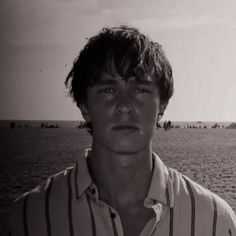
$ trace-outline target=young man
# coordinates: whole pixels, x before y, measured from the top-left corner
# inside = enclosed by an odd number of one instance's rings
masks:
[[[17,201],[11,213],[5,235],[46,236],[73,236],[118,235],[133,236],[139,235],[178,236],[229,236],[236,235],[236,219],[232,210],[227,203],[214,194],[195,183],[177,171],[166,167],[160,159],[152,150],[152,141],[156,123],[161,118],[173,92],[172,69],[159,44],[151,41],[136,29],[123,26],[103,29],[99,34],[91,38],[75,61],[72,69],[67,78],[66,83],[70,88],[70,92],[88,125],[93,138],[91,150],[87,151],[84,157],[78,160],[75,166],[50,178],[47,182],[26,194]]]

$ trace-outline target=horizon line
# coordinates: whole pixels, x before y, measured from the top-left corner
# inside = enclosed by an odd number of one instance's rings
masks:
[[[81,122],[81,121],[83,122],[84,120],[65,119],[64,120],[62,119],[1,119],[0,117],[0,122],[15,121],[30,121],[28,122],[32,121],[35,122],[39,121],[43,122],[42,121],[54,122],[53,121],[57,122],[60,121],[77,122]],[[236,122],[236,119],[235,121],[229,120],[179,120],[163,119],[165,120],[161,120],[160,122],[164,122],[170,120],[172,122],[194,122],[198,123],[211,122]]]

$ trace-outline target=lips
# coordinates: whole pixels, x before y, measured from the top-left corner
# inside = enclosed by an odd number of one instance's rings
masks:
[[[120,131],[124,130],[125,132],[125,130],[130,131],[137,131],[138,129],[139,128],[133,125],[125,124],[123,125],[118,125],[113,127],[113,129],[119,131],[120,129]]]

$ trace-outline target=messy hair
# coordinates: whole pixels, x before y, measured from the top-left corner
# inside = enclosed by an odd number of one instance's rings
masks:
[[[147,74],[154,74],[159,91],[161,103],[164,107],[163,112],[168,103],[169,100],[173,93],[173,85],[172,68],[163,51],[161,45],[156,42],[152,42],[149,38],[141,33],[135,28],[121,25],[123,26],[108,28],[104,28],[95,36],[90,38],[87,43],[73,63],[73,66],[66,79],[65,83],[71,96],[74,100],[78,107],[82,104],[86,104],[87,94],[87,88],[92,86],[98,82],[101,77],[102,72],[114,73],[114,66],[117,73],[125,80],[133,76],[135,76],[137,80],[145,80]]]

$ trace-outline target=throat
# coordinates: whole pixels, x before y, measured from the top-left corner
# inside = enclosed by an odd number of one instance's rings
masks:
[[[128,209],[135,209],[142,208],[143,206],[144,200],[146,196],[146,193],[144,192],[138,192],[129,189],[118,191],[117,190],[110,192],[105,191],[101,190],[101,192],[99,189],[100,199],[105,202],[109,205],[113,207],[117,210]]]
[[[88,165],[92,178],[99,190],[99,198],[114,207],[126,207],[133,204],[138,205],[142,204],[147,194],[151,180],[153,164],[151,151],[148,149],[141,153],[136,154],[132,155],[121,155],[117,153],[108,153],[100,148],[93,147],[91,155],[88,159]]]
[[[148,221],[155,216],[154,210],[146,208],[142,205],[143,206],[130,206],[125,208],[121,208],[117,209],[118,212],[120,216],[124,232],[124,235],[130,236],[135,235],[140,235]]]

